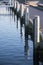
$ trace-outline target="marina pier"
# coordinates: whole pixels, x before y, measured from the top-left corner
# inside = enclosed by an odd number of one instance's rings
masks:
[[[0,65],[4,65],[2,64],[7,65],[27,65],[25,64],[30,65],[43,65],[43,10],[41,9],[40,10],[40,4],[39,6],[40,2],[42,4],[40,1],[36,2],[37,3],[34,5],[33,7],[33,4],[31,5],[30,1],[26,1],[26,0],[24,2],[22,1],[15,0],[11,0],[7,2],[6,1],[4,2],[5,1],[0,2],[1,3],[0,6]],[[34,1],[32,2],[31,0],[32,4]],[[37,5],[36,7],[35,5],[38,4]],[[42,8],[43,6],[41,7]]]

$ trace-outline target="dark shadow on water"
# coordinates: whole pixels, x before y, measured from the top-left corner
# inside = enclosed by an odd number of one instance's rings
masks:
[[[36,44],[38,44],[36,48],[34,45],[34,50],[33,57],[34,65],[43,65],[43,42],[39,43]]]
[[[18,21],[19,17],[17,14],[17,19]]]
[[[38,47],[36,50],[34,47],[33,56],[34,65],[39,65],[39,56]]]

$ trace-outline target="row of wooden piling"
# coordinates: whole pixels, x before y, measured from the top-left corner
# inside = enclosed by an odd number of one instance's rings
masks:
[[[30,34],[32,32],[34,34],[31,34],[35,37],[33,37],[34,39],[34,43],[38,43],[36,42],[40,43],[38,42],[43,41],[43,35],[40,30],[40,16],[37,15],[36,17],[36,14],[33,20],[30,20],[29,15],[29,6],[24,4],[19,3],[18,1],[14,0],[13,5],[13,7],[11,7],[15,10],[14,11],[17,15],[18,16],[19,16],[21,20],[25,21],[25,25],[28,26],[29,29],[31,29]]]
[[[38,65],[38,63],[39,57],[42,61],[43,59],[42,60],[43,55],[42,57],[43,53],[43,43],[42,45],[43,41],[43,32],[41,31],[40,30],[40,16],[36,15],[35,16],[33,20],[30,19],[29,14],[29,6],[28,6],[24,4],[20,4],[18,1],[14,0],[14,4],[12,8],[16,14],[18,18],[19,16],[22,24],[23,21],[25,25],[25,33],[26,33],[30,32],[28,33],[32,36],[33,40],[33,55],[34,59],[33,57],[34,63],[34,65]],[[41,43],[41,41],[42,41],[42,42]]]

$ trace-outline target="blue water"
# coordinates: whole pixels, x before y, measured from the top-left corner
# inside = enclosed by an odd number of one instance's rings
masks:
[[[32,39],[31,41],[28,37],[28,40],[25,40],[25,30],[24,32],[25,29],[24,24],[21,28],[20,21],[20,17],[17,21],[17,16],[13,13],[15,12],[13,12],[9,9],[5,7],[0,7],[0,65],[33,65],[33,44]],[[25,49],[26,44],[28,44],[28,49]],[[21,34],[21,30],[22,28],[22,32]]]

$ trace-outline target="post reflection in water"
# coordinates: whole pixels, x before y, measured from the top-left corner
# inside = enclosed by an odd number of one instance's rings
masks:
[[[14,12],[12,10],[12,19],[14,16]]]
[[[6,10],[11,11],[9,7],[6,7]]]
[[[22,37],[23,34],[22,33],[23,21],[20,21],[20,29],[21,39]]]
[[[28,58],[28,52],[29,48],[28,43],[28,28],[29,27],[25,26],[24,21],[20,19],[20,29],[21,39],[23,35],[23,34],[22,30],[23,31],[22,29],[24,24],[25,31],[24,32],[25,36],[24,34],[25,41],[24,52],[25,58]],[[18,27],[18,21],[19,19],[17,15],[17,17],[17,29]]]
[[[14,18],[13,16],[14,20],[14,21],[16,24],[16,28],[19,29],[20,33],[21,39],[24,39],[25,43],[24,41],[25,45],[24,43],[24,57],[27,62],[28,58],[32,59],[30,58],[32,57],[28,55],[31,53],[30,50],[28,43],[28,40],[30,40],[30,38],[28,38],[29,34],[28,26],[25,26],[25,24],[24,20],[21,20],[18,16],[17,18],[17,14],[16,16],[14,12]],[[20,25],[20,29],[19,27]],[[23,36],[24,34],[24,38]],[[29,42],[29,44],[30,44],[30,43]],[[29,54],[29,52],[30,52],[30,53]]]
[[[17,24],[16,25],[18,30],[18,18],[17,20]]]
[[[12,11],[9,7],[8,10],[10,13],[10,15],[12,15]]]
[[[14,23],[15,21],[15,12],[14,14]]]
[[[37,43],[37,45],[36,47],[34,43],[34,47],[33,45],[34,48],[33,51],[34,49],[33,56],[34,65],[43,65],[43,50],[40,44],[41,43]],[[43,42],[42,43],[43,45]]]
[[[33,56],[34,65],[39,65],[39,57],[38,46],[36,50],[34,47]]]
[[[25,44],[24,49],[25,57],[28,58],[28,52],[29,48],[28,43],[28,28],[29,27],[25,26]]]
[[[9,10],[7,11],[10,11],[10,16],[11,14],[11,10],[12,9],[8,8]]]
[[[39,50],[38,46],[36,50],[35,48],[34,51],[33,56],[34,54],[33,59],[34,65],[43,65],[43,61],[39,60],[42,59],[43,59],[43,57],[41,58],[40,58],[39,54]],[[42,54],[41,52],[40,54]]]
[[[17,19],[18,21],[19,17],[17,14]]]
[[[35,65],[43,65],[43,55],[42,50],[39,49],[39,47],[35,48],[37,49],[34,48],[33,58],[34,64]]]
[[[17,15],[16,17],[17,19],[16,23],[17,27],[18,30],[18,24],[22,22],[18,22],[21,20],[20,19]],[[20,30],[21,30],[21,23],[20,25]],[[21,31],[20,31],[20,32],[21,32]]]

